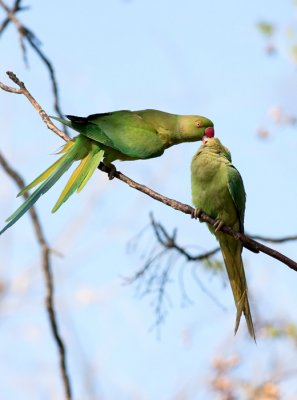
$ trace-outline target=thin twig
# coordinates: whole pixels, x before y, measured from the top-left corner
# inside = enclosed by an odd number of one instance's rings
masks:
[[[56,127],[51,120],[47,114],[40,105],[26,88],[23,82],[21,82],[13,72],[8,71],[7,74],[12,81],[19,86],[20,89],[16,89],[12,87],[6,85],[0,82],[0,88],[8,92],[18,94],[23,94],[30,102],[37,111],[45,124],[51,130],[64,140],[69,142],[70,138],[67,134]],[[2,1],[0,0],[0,5]]]
[[[202,253],[197,256],[194,256],[187,252],[185,249],[178,245],[176,240],[177,234],[176,228],[170,235],[163,226],[155,220],[153,214],[150,213],[150,220],[157,241],[162,247],[161,251],[155,252],[154,250],[150,252],[150,256],[142,268],[135,273],[130,279],[126,279],[126,283],[137,283],[138,288],[144,286],[145,288],[144,295],[150,294],[153,283],[157,284],[157,295],[155,301],[157,305],[159,300],[161,291],[165,292],[165,288],[161,286],[167,284],[167,280],[162,280],[161,277],[164,272],[164,268],[161,261],[170,253],[167,259],[167,268],[174,265],[177,259],[176,254],[181,255],[186,259],[186,262],[195,262],[197,266],[197,261],[207,260],[219,251],[219,247],[213,250]],[[195,281],[203,292],[210,297],[211,300],[222,309],[225,309],[218,299],[215,298],[211,292],[207,290],[198,277],[196,273],[196,268],[193,268],[193,276]],[[187,295],[183,279],[183,268],[180,268],[179,283],[183,300],[191,304],[192,300]],[[164,314],[162,321],[160,318],[159,308],[155,306],[156,322],[156,326],[160,325],[160,324],[166,316]],[[163,304],[159,306],[162,308]]]
[[[60,105],[57,80],[55,74],[54,68],[52,64],[41,49],[41,42],[31,30],[24,26],[16,16],[15,13],[25,8],[20,8],[20,0],[16,0],[15,6],[11,9],[5,4],[3,0],[0,0],[0,6],[6,11],[7,15],[7,19],[3,23],[0,29],[0,34],[2,33],[8,24],[8,21],[11,21],[16,27],[19,33],[20,40],[20,44],[23,54],[24,61],[27,66],[28,64],[26,47],[23,41],[26,39],[45,65],[49,73],[50,79],[52,86],[52,90],[54,97],[54,108],[58,115],[62,118],[63,116]],[[63,129],[66,135],[67,133],[67,128],[65,125]]]
[[[169,235],[165,229],[160,223],[156,222],[151,212],[150,217],[152,226],[154,230],[155,235],[158,241],[161,245],[167,249],[173,249],[177,251],[185,257],[187,261],[201,261],[209,258],[219,252],[220,248],[221,247],[217,247],[212,250],[207,251],[198,255],[192,255],[188,252],[182,247],[177,244],[176,239],[176,229],[172,235]],[[163,237],[161,237],[160,232],[162,233]]]
[[[36,236],[42,252],[42,269],[44,274],[46,285],[46,306],[49,318],[52,333],[58,348],[60,360],[60,367],[65,393],[65,398],[68,400],[72,399],[72,393],[69,376],[66,364],[66,351],[65,346],[58,328],[56,313],[54,305],[54,288],[50,256],[51,250],[46,240],[38,217],[34,207],[34,205],[30,210],[31,219],[33,224]],[[24,189],[25,184],[22,178],[8,163],[0,152],[0,164],[8,175],[14,180],[20,189]],[[29,196],[27,192],[23,195],[26,200]]]
[[[20,0],[16,0],[15,4],[11,10],[9,7],[2,1],[4,0],[0,0],[0,6],[5,10],[7,14],[7,19],[3,22],[5,22],[5,24],[4,28],[2,28],[0,32],[1,34],[7,25],[9,23],[5,21],[8,20],[14,23],[19,31],[22,29],[22,26],[20,22],[16,16],[15,17],[16,12],[20,10]]]
[[[254,240],[258,240],[262,241],[267,242],[278,244],[284,243],[290,241],[296,241],[297,239],[297,235],[291,235],[277,238],[273,238],[264,236],[258,235],[249,234],[248,236],[252,237]]]
[[[193,268],[192,271],[192,276],[197,285],[199,286],[202,291],[203,292],[221,309],[226,312],[226,308],[212,292],[202,283],[197,273],[197,268]]]
[[[22,11],[27,8],[21,6],[20,4],[22,0],[16,0],[14,5],[12,9],[11,10],[10,9],[11,13],[15,14],[20,11]],[[0,35],[1,35],[9,24],[11,22],[12,22],[11,18],[7,17],[3,22],[0,27]]]
[[[235,239],[241,241],[244,247],[253,252],[257,253],[262,252],[276,259],[285,264],[293,270],[297,271],[297,263],[281,253],[271,248],[260,243],[245,235],[234,230],[228,226],[224,225],[221,229],[222,232],[231,236]],[[188,205],[162,195],[143,185],[136,182],[117,170],[114,175],[116,178],[127,184],[134,189],[135,189],[166,205],[186,214],[193,216],[195,213],[195,209]],[[46,113],[36,101],[25,87],[24,83],[19,80],[13,72],[7,72],[10,79],[20,87],[20,91],[15,92],[15,89],[7,87],[7,86],[0,82],[0,88],[9,92],[16,93],[20,93],[24,94],[39,113],[43,121],[46,123],[47,127],[53,131],[66,141],[71,139],[58,129],[51,121]],[[203,211],[199,217],[199,222],[205,222],[213,226],[214,226],[217,221],[206,214]],[[103,172],[108,173],[110,172],[110,168],[101,162],[98,168]]]
[[[62,119],[63,117],[59,103],[59,100],[58,87],[54,69],[50,61],[49,60],[41,50],[39,45],[36,42],[33,37],[27,35],[27,39],[31,45],[47,67],[48,70],[50,75],[50,79],[52,83],[52,90],[54,94],[54,108],[55,110]]]
[[[23,55],[23,59],[26,66],[28,66],[27,53],[25,45],[24,40],[29,33],[30,33],[28,29],[21,24],[19,20],[15,15],[16,11],[14,9],[10,9],[4,2],[3,0],[0,0],[0,6],[5,10],[7,14],[7,18],[15,25],[19,34],[20,46],[22,50]],[[3,34],[3,29],[2,32]]]

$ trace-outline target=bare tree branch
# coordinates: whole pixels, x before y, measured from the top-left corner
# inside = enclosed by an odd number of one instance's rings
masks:
[[[215,249],[208,251],[198,255],[192,255],[188,252],[182,247],[177,244],[176,239],[177,230],[175,229],[171,236],[165,229],[163,225],[158,222],[156,222],[151,212],[150,217],[152,226],[156,237],[158,241],[161,245],[167,249],[173,249],[177,251],[185,257],[187,261],[201,261],[209,258],[219,252],[220,247],[216,247]]]
[[[244,247],[253,252],[257,253],[262,252],[278,260],[297,272],[297,263],[281,253],[269,247],[264,245],[241,233],[240,233],[225,225],[221,229],[222,232],[231,236],[235,239],[241,241]],[[188,205],[162,195],[143,185],[136,182],[118,171],[116,171],[114,176],[131,187],[172,208],[179,211],[192,216],[195,215],[195,209]],[[36,101],[26,88],[23,82],[18,79],[15,74],[11,72],[7,72],[10,79],[20,87],[19,91],[9,87],[0,82],[0,88],[6,91],[20,94],[24,94],[39,113],[42,119],[48,127],[66,141],[70,140],[67,134],[66,135],[53,124],[46,113]],[[202,211],[199,217],[199,222],[205,222],[213,226],[214,226],[217,221]],[[108,173],[110,172],[110,168],[102,163],[97,167],[102,171]]]
[[[171,300],[166,290],[167,287],[170,282],[170,274],[173,269],[175,260],[173,259],[172,254],[167,260],[165,266],[161,261],[167,250],[165,249],[156,252],[156,248],[152,248],[151,255],[147,261],[146,261],[144,266],[131,277],[124,277],[125,284],[136,284],[136,290],[140,297],[151,295],[153,296],[151,303],[156,317],[152,328],[159,327],[164,321],[166,317],[168,308],[171,306]]]
[[[36,236],[42,252],[42,269],[44,274],[46,285],[46,298],[45,300],[51,328],[53,336],[58,348],[60,360],[60,367],[65,393],[65,398],[68,400],[72,399],[72,393],[69,376],[66,364],[66,349],[60,333],[58,327],[56,313],[54,305],[54,288],[50,256],[51,250],[46,240],[38,217],[34,207],[33,206],[30,210],[31,219],[33,224]],[[4,157],[0,152],[0,164],[8,175],[13,179],[20,189],[25,188],[25,183],[21,177],[8,163]],[[26,200],[29,196],[27,192],[23,195]]]
[[[20,11],[24,11],[27,7],[21,7],[20,3],[21,3],[22,0],[16,0],[14,5],[12,9],[11,8],[11,13],[14,14],[15,14]],[[0,35],[2,34],[11,21],[11,20],[8,16],[3,22],[0,27]]]
[[[213,249],[208,251],[201,254],[195,255],[191,254],[183,247],[179,245],[176,240],[177,234],[177,229],[174,229],[173,233],[169,234],[163,225],[155,220],[152,212],[150,215],[151,223],[155,236],[158,241],[165,249],[170,250],[175,250],[186,258],[186,261],[200,261],[204,259],[207,259],[216,254],[220,250],[219,246]],[[259,235],[252,235],[248,235],[252,239],[266,242],[277,243],[282,243],[290,241],[297,241],[297,235],[286,236],[277,238],[273,238]]]
[[[7,18],[3,23],[0,28],[0,35],[4,31],[10,21],[15,25],[18,31],[20,40],[20,44],[23,54],[24,61],[26,65],[28,65],[27,52],[25,44],[26,39],[45,65],[49,73],[50,79],[52,85],[52,89],[54,97],[54,108],[57,113],[60,117],[64,117],[63,116],[60,105],[57,81],[54,69],[52,64],[41,49],[41,42],[33,32],[22,24],[15,14],[19,11],[25,9],[20,7],[21,0],[16,0],[13,8],[11,9],[7,6],[3,0],[0,0],[0,6],[5,10],[7,14]],[[67,128],[63,127],[65,134],[67,134]]]
[[[266,242],[274,243],[279,244],[284,243],[290,241],[296,241],[297,239],[297,235],[293,235],[276,238],[274,238],[258,235],[249,234],[249,236],[253,238],[254,240],[258,240]]]
[[[59,129],[54,125],[49,117],[39,104],[31,94],[26,88],[23,82],[21,82],[13,72],[8,71],[7,74],[12,81],[18,85],[20,89],[16,89],[12,87],[6,85],[0,82],[0,88],[8,92],[18,94],[23,94],[30,102],[37,111],[45,124],[51,130],[63,139],[63,140],[68,141],[70,140],[70,137],[64,132]],[[2,1],[0,0],[0,5]]]
[[[281,253],[269,247],[262,244],[243,234],[235,231],[231,228],[225,225],[221,229],[222,232],[231,236],[235,239],[241,241],[244,247],[253,252],[257,253],[262,252],[282,262],[292,269],[297,271],[297,263]],[[162,195],[145,186],[134,181],[118,171],[115,172],[115,177],[127,184],[131,187],[142,192],[156,200],[162,203],[186,214],[193,215],[195,211],[193,207]],[[202,212],[199,218],[199,222],[205,222],[213,226],[214,226],[217,221],[206,214],[207,213]],[[100,162],[99,169],[107,173],[110,171],[109,167]]]
[[[161,250],[155,246],[149,251],[149,255],[143,266],[131,277],[124,280],[129,284],[136,284],[136,289],[140,296],[154,295],[153,305],[156,317],[155,326],[159,327],[165,319],[167,310],[165,300],[169,299],[169,294],[165,298],[166,290],[166,284],[171,281],[161,278],[169,272],[169,265],[172,270],[180,255],[188,262],[192,262],[192,275],[194,280],[202,291],[218,306],[225,311],[224,307],[218,300],[202,283],[197,274],[197,262],[206,261],[215,254],[221,249],[218,247],[213,250],[202,253],[196,256],[191,255],[182,247],[177,244],[177,230],[175,229],[172,234],[168,233],[162,224],[158,223],[154,218],[153,214],[150,212],[150,222],[154,232],[157,242],[161,246]],[[193,302],[189,297],[186,291],[185,284],[183,278],[183,274],[185,262],[179,269],[179,284],[181,291],[183,304],[192,304]]]
[[[20,27],[21,25],[15,15],[18,11],[22,10],[22,7],[21,9],[20,4],[22,0],[16,0],[14,5],[11,9],[1,0],[0,0],[0,4],[7,14],[7,17],[3,22],[0,29],[0,34],[2,34],[10,22],[16,23],[15,24],[18,30],[20,30]]]

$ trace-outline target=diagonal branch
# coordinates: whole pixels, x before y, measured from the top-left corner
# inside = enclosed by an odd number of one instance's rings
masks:
[[[16,0],[14,5],[11,9],[5,4],[3,0],[0,0],[0,6],[6,11],[7,15],[7,17],[1,25],[0,34],[3,33],[6,28],[10,22],[13,22],[16,26],[19,32],[22,30],[22,26],[15,14],[19,11],[23,9],[19,6],[22,0]]]
[[[221,228],[222,232],[231,236],[235,239],[241,241],[244,247],[253,252],[257,253],[262,252],[276,259],[285,264],[293,270],[297,271],[297,263],[291,259],[279,252],[254,240],[248,236],[233,230],[233,229],[226,225]],[[188,205],[162,195],[143,185],[136,182],[120,172],[116,170],[114,176],[131,187],[172,208],[179,211],[192,216],[195,215],[195,209]],[[24,94],[39,113],[43,121],[46,123],[47,127],[53,131],[66,141],[70,138],[66,135],[53,124],[45,112],[25,87],[24,83],[19,80],[13,72],[7,72],[9,78],[19,86],[20,90],[17,91],[13,88],[7,86],[0,82],[0,88],[6,91],[20,94]],[[213,226],[217,222],[203,211],[199,217],[199,222],[205,222]],[[102,171],[108,173],[110,172],[110,168],[102,163],[97,167]]]
[[[243,234],[235,231],[230,227],[225,225],[221,229],[222,232],[231,236],[235,239],[241,241],[244,247],[253,252],[257,253],[262,252],[282,262],[292,269],[297,271],[297,263],[281,253],[269,247],[262,244]],[[134,181],[120,172],[118,170],[115,174],[116,178],[127,184],[131,187],[142,192],[156,200],[185,214],[194,215],[195,211],[193,207],[162,195],[145,186]],[[216,220],[207,215],[206,213],[202,212],[199,218],[199,222],[205,222],[215,227]],[[108,167],[101,163],[100,164],[99,169],[107,173],[111,170]]]
[[[18,94],[23,94],[30,102],[37,111],[45,124],[51,130],[63,139],[63,140],[68,141],[70,140],[69,136],[54,125],[49,117],[40,105],[26,88],[23,82],[21,82],[13,72],[8,71],[7,74],[11,80],[19,86],[19,90],[14,88],[6,85],[0,82],[0,88],[8,92]]]
[[[24,10],[24,7],[20,7],[21,0],[16,0],[14,6],[11,10],[3,0],[0,0],[0,6],[7,12],[7,17],[3,23],[0,28],[0,34],[3,33],[9,22],[12,22],[15,26],[19,34],[20,44],[23,54],[24,61],[26,65],[28,65],[27,52],[25,44],[26,39],[42,61],[46,67],[49,73],[50,79],[52,85],[52,89],[54,97],[54,108],[57,113],[60,117],[64,117],[61,110],[60,104],[57,81],[53,65],[41,49],[41,42],[32,31],[22,24],[15,14],[19,11]],[[68,128],[64,127],[65,134],[67,134],[67,129]]]
[[[201,254],[195,255],[191,254],[183,247],[178,244],[176,239],[177,233],[177,229],[175,228],[172,234],[168,233],[163,225],[155,220],[152,212],[150,215],[151,223],[155,236],[160,244],[166,249],[170,250],[171,249],[175,250],[186,258],[187,261],[200,261],[208,258],[214,255],[220,250],[219,246],[213,249],[208,251]],[[265,236],[247,234],[251,239],[274,243],[284,243],[290,241],[297,241],[297,236],[293,235],[273,238]]]
[[[66,364],[66,351],[64,343],[59,332],[54,304],[54,287],[50,257],[51,249],[47,243],[38,217],[34,207],[31,207],[30,213],[36,236],[42,252],[42,267],[46,284],[46,306],[49,318],[52,333],[58,348],[60,359],[60,367],[65,393],[65,399],[70,400],[72,399],[70,382]],[[0,164],[8,175],[12,178],[20,189],[25,188],[25,183],[21,177],[8,163],[0,152]],[[27,192],[23,195],[26,200],[29,196]]]
[[[22,11],[26,9],[26,7],[21,7],[21,1],[23,0],[16,0],[14,5],[13,7],[10,11],[13,15],[20,11]],[[12,22],[11,18],[7,17],[3,22],[0,27],[0,35],[1,35],[9,24],[11,22]]]

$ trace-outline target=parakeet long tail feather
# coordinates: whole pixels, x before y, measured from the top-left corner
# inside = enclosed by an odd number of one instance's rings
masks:
[[[46,193],[72,165],[74,161],[81,160],[79,165],[71,176],[60,196],[52,211],[54,212],[73,194],[75,190],[80,191],[87,182],[95,170],[103,156],[104,152],[100,147],[89,139],[80,135],[73,140],[65,145],[61,152],[65,152],[65,154],[61,157],[51,166],[21,191],[19,195],[23,194],[28,190],[40,183],[40,185],[18,209],[6,220],[9,223],[0,231],[0,235],[10,227],[28,211],[42,195]]]
[[[28,185],[19,192],[17,196],[18,197],[22,195],[26,192],[45,180],[52,175],[52,174],[63,162],[68,156],[68,154],[66,153],[47,169]],[[64,153],[71,148],[74,144],[75,143],[71,141],[67,143],[66,144],[58,154],[63,153]]]
[[[58,210],[59,207],[75,192],[76,188],[79,184],[77,182],[86,163],[87,163],[89,155],[88,155],[83,159],[82,159],[78,166],[74,171],[68,181],[52,210],[53,213]]]
[[[231,238],[226,236],[221,240],[219,240],[221,249],[229,278],[237,311],[235,326],[235,335],[238,329],[242,313],[244,314],[249,332],[252,338],[256,340],[254,328],[249,304],[247,284],[244,270],[242,261],[241,252],[242,248],[240,243]]]
[[[58,169],[34,191],[24,203],[6,220],[10,222],[0,231],[0,235],[10,227],[22,217],[35,203],[40,197],[42,195],[47,192],[70,167],[73,161],[66,158],[64,158],[63,162],[59,165]]]
[[[57,211],[62,204],[77,190],[79,193],[82,189],[94,172],[103,156],[104,151],[94,145],[92,150],[88,153],[86,157],[82,159],[79,165],[75,170],[68,181],[59,198],[54,206],[52,210],[53,213]]]
[[[86,184],[98,166],[104,154],[104,150],[99,149],[89,161],[87,165],[85,167],[85,171],[86,173],[80,184],[77,189],[77,192],[80,192]]]

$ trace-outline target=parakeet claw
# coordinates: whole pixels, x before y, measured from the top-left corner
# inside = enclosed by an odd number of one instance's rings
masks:
[[[109,164],[108,167],[109,167],[108,176],[109,180],[115,179],[114,178],[117,171],[115,166],[113,164]]]
[[[191,218],[194,219],[198,219],[201,215],[203,211],[201,210],[203,209],[197,208],[196,209],[195,208],[191,214]]]
[[[223,226],[225,225],[223,221],[218,219],[217,219],[214,225],[213,225],[215,229],[215,233],[216,232],[220,231]]]
[[[99,167],[102,171],[107,173],[108,175],[108,177],[111,181],[114,178],[117,171],[115,166],[112,164],[108,164],[108,165],[103,162],[100,162]]]

